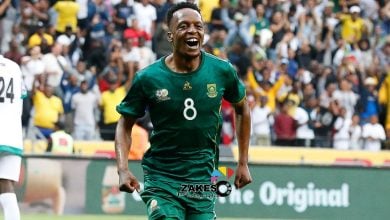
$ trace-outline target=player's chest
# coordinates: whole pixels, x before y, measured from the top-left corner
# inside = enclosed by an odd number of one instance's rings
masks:
[[[223,84],[219,83],[217,79],[191,78],[181,78],[172,80],[151,83],[148,93],[149,105],[166,110],[174,111],[183,108],[192,106],[200,110],[205,111],[220,107],[221,102],[225,89]]]

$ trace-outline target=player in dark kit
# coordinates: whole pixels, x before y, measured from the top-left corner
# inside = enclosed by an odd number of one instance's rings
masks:
[[[142,117],[148,108],[154,129],[150,137],[151,148],[145,153],[142,163],[144,174],[145,187],[141,195],[142,199],[146,203],[149,219],[209,220],[215,218],[214,206],[216,197],[204,196],[187,196],[178,194],[183,184],[210,184],[210,180],[213,170],[218,168],[220,134],[222,125],[221,105],[222,98],[234,104],[236,116],[236,126],[239,150],[239,159],[235,174],[234,185],[240,189],[252,181],[248,166],[248,153],[250,129],[250,112],[246,99],[245,88],[232,65],[228,62],[201,51],[204,34],[204,26],[199,8],[195,4],[184,2],[172,6],[167,14],[167,22],[169,29],[167,36],[173,47],[173,53],[157,61],[136,74],[131,88],[124,100],[117,106],[117,110],[122,116],[117,125],[115,145],[119,178],[121,191],[131,192],[141,190],[137,179],[128,169],[128,154],[131,143],[131,130],[137,118]]]

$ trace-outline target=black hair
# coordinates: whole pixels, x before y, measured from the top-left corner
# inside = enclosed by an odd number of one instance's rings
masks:
[[[171,21],[173,17],[173,14],[177,11],[186,8],[192,9],[200,13],[200,9],[199,8],[196,4],[189,2],[182,2],[175,4],[171,7],[169,9],[166,15],[166,22],[169,27]]]
[[[58,121],[55,123],[55,127],[56,126],[58,130],[64,130],[65,129],[65,125],[62,121]]]

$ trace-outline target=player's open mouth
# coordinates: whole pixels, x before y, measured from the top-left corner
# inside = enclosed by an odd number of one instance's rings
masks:
[[[197,48],[199,44],[199,41],[195,38],[191,38],[189,39],[188,39],[185,41],[188,46],[192,48]]]

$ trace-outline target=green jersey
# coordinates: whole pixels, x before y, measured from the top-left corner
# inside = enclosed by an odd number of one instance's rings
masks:
[[[239,79],[235,70],[231,64],[202,51],[201,58],[201,63],[197,70],[184,74],[174,72],[167,67],[163,58],[137,73],[133,81],[133,85],[124,99],[117,107],[117,111],[123,115],[137,118],[143,116],[147,109],[149,112],[153,126],[150,141],[151,146],[145,154],[142,163],[146,177],[162,179],[168,181],[203,182],[209,181],[213,170],[217,168],[219,153],[218,149],[222,124],[221,102],[223,98],[232,103],[240,102],[245,96],[245,87]]]

